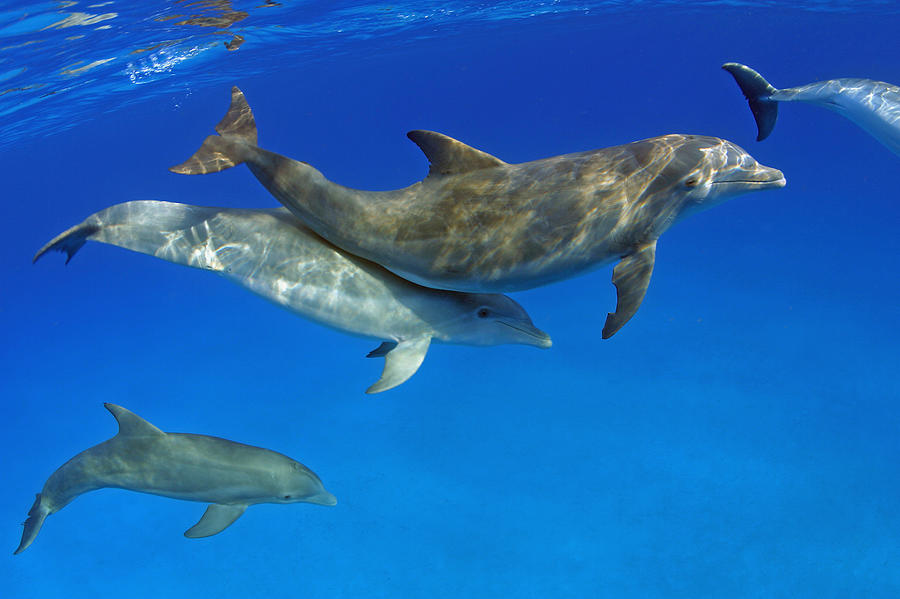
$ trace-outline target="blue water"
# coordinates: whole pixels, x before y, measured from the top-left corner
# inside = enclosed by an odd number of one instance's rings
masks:
[[[875,597],[900,597],[900,317],[899,159],[846,119],[809,105],[785,105],[772,137],[759,144],[748,106],[720,64],[731,59],[755,67],[778,87],[849,75],[900,83],[898,2],[424,2],[289,2],[267,7],[259,1],[233,3],[46,3],[0,10],[0,93],[0,147],[5,182],[0,310],[3,320],[0,524],[10,555],[0,558],[0,598],[83,597]],[[181,177],[166,170],[191,154],[225,111],[232,84],[240,84],[255,111],[262,146],[317,166],[328,178],[351,187],[391,190],[424,177],[428,163],[403,133],[416,127],[441,131],[512,163],[613,145],[671,132],[727,137],[787,175],[788,187],[738,198],[681,222],[661,238],[651,287],[639,312],[613,339],[601,341],[600,330],[616,299],[609,269],[513,295],[554,339],[554,348],[433,346],[418,374],[398,388],[373,397],[362,393],[380,374],[381,362],[363,358],[376,344],[310,324],[213,275],[104,245],[88,243],[67,267],[57,253],[32,266],[32,254],[53,236],[108,205],[141,198],[218,206],[273,208],[277,203],[244,167],[204,177]],[[101,405],[119,402],[164,430],[211,434],[284,452],[314,469],[340,502],[332,508],[304,504],[255,506],[223,534],[196,541],[181,536],[203,514],[203,505],[118,490],[90,492],[49,518],[32,547],[13,558],[26,512],[49,474],[73,455],[115,434],[115,423]],[[223,18],[212,28],[184,22],[192,16]],[[247,40],[234,52],[223,46],[236,33]]]

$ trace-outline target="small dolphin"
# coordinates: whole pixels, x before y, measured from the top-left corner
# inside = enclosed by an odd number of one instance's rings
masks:
[[[21,553],[34,541],[46,517],[62,509],[79,495],[102,488],[118,488],[184,500],[210,503],[200,521],[183,534],[191,539],[218,534],[240,517],[249,505],[264,503],[310,503],[327,506],[336,505],[337,499],[324,488],[318,476],[302,464],[278,452],[205,435],[164,432],[123,407],[106,403],[106,407],[117,420],[120,429],[114,437],[73,457],[50,476],[30,509],[20,544],[14,553]]]
[[[377,265],[344,252],[314,234],[285,209],[249,210],[203,207],[156,201],[136,201],[115,205],[97,213],[51,240],[34,256],[35,261],[50,249],[67,252],[67,262],[87,240],[99,241],[193,267],[212,270],[283,307],[319,323],[347,333],[385,341],[367,357],[385,357],[383,376],[366,391],[372,394],[398,386],[414,374],[423,361],[431,341],[474,345],[523,344],[546,348],[551,346],[550,336],[535,327],[525,310],[509,297],[495,294],[471,294],[430,289],[408,282]]]
[[[777,89],[768,83],[759,73],[744,65],[736,63],[726,63],[721,66],[733,76],[748,101],[758,128],[757,142],[766,139],[773,129],[777,118],[778,102],[804,102],[821,106],[846,117],[878,140],[896,154],[900,156],[900,87],[884,82],[858,78],[843,78],[813,83],[798,87],[783,89]]]
[[[735,144],[710,136],[668,135],[614,147],[512,165],[437,132],[412,131],[407,136],[421,148],[432,164],[427,178],[404,189],[381,192],[355,190],[332,183],[310,165],[258,148],[255,120],[241,91],[234,87],[230,110],[216,128],[220,136],[211,135],[188,161],[169,169],[180,174],[205,174],[245,163],[270,192],[314,231],[342,249],[375,262],[406,279],[433,287],[471,292],[497,292],[521,290],[561,280],[621,259],[612,274],[617,290],[617,310],[608,316],[602,335],[608,339],[632,317],[642,301],[652,273],[657,237],[682,217],[748,191],[782,187],[786,183],[781,171],[763,166]]]

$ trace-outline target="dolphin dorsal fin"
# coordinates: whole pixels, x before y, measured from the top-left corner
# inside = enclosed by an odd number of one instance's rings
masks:
[[[103,404],[117,420],[119,427],[119,431],[117,436],[144,437],[161,436],[165,435],[165,433],[147,421],[123,407],[109,403]]]
[[[505,165],[503,161],[491,155],[476,149],[445,135],[430,131],[418,130],[408,132],[407,137],[419,146],[431,163],[429,176],[449,175]]]

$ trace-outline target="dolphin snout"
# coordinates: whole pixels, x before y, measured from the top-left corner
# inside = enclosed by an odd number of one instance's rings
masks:
[[[547,333],[529,323],[521,322],[512,322],[504,320],[497,320],[497,322],[524,334],[524,335],[518,343],[526,344],[545,349],[552,347],[552,339]]]
[[[773,187],[778,188],[784,187],[786,184],[786,180],[784,174],[780,170],[762,165],[758,165],[758,170],[753,180],[757,182],[769,184]]]
[[[734,168],[720,173],[712,183],[730,188],[735,186],[745,191],[784,187],[787,183],[784,174],[780,170],[759,164],[754,162],[752,166]]]
[[[310,503],[326,506],[333,506],[337,504],[337,499],[334,495],[327,491],[322,491],[322,492],[310,497],[305,500]]]
[[[548,334],[544,334],[542,338],[536,339],[536,341],[533,345],[539,348],[543,349],[547,349],[552,347],[552,340]]]

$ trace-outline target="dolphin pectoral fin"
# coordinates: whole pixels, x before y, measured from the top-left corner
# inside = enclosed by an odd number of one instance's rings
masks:
[[[367,358],[384,357],[398,345],[397,341],[386,341],[370,352],[366,356]]]
[[[656,240],[652,242],[641,246],[633,253],[627,256],[614,267],[612,280],[617,290],[617,299],[616,312],[608,314],[602,333],[602,338],[607,339],[616,333],[637,311],[643,299],[651,277],[655,260]]]
[[[365,391],[369,394],[378,393],[395,387],[401,384],[411,377],[418,369],[422,363],[430,345],[431,338],[427,336],[413,339],[402,340],[393,348],[384,353],[385,363],[381,378]],[[386,344],[382,344],[375,352],[381,351]]]
[[[431,163],[429,176],[458,174],[470,171],[506,165],[506,163],[495,157],[442,134],[430,131],[420,130],[415,130],[407,133],[407,137],[419,146]]]
[[[234,505],[210,504],[201,519],[192,527],[183,534],[189,538],[201,538],[211,536],[217,534],[228,527],[242,515],[248,506],[246,505]]]

